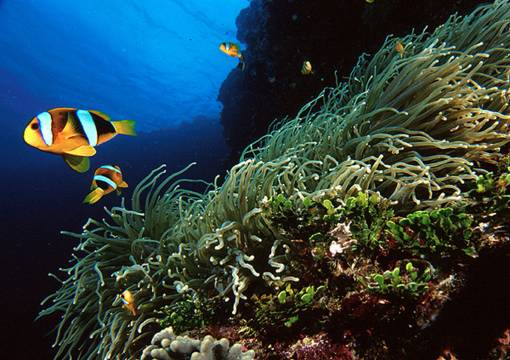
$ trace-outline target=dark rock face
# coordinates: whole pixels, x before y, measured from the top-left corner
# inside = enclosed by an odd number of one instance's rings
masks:
[[[246,70],[234,69],[222,85],[218,98],[224,104],[221,118],[227,143],[231,147],[233,157],[237,158],[244,147],[266,133],[271,122],[286,116],[293,117],[305,102],[309,101],[325,87],[335,85],[335,71],[339,80],[348,75],[362,52],[375,53],[388,34],[405,35],[415,29],[420,32],[426,25],[432,30],[455,12],[466,14],[483,2],[475,0],[434,0],[415,2],[407,0],[376,0],[372,5],[363,0],[252,0],[250,6],[242,11],[237,19],[238,39],[248,46],[244,54],[246,61]],[[302,75],[300,71],[305,59],[312,63],[314,74],[307,76]]]

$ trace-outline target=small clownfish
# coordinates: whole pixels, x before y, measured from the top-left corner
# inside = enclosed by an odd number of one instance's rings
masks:
[[[310,61],[306,60],[307,61],[304,61],[301,69],[301,73],[304,75],[308,75],[313,74],[312,65]]]
[[[119,166],[114,165],[105,165],[100,167],[95,171],[91,187],[91,192],[87,195],[83,201],[85,203],[93,204],[100,200],[103,196],[117,190],[117,194],[120,194],[120,188],[127,188],[128,184],[124,181],[123,182],[122,173]]]
[[[29,145],[45,152],[62,155],[66,163],[74,170],[78,172],[85,172],[89,169],[90,163],[88,158],[96,154],[94,147],[108,141],[118,134],[131,135],[136,135],[134,127],[135,122],[131,120],[111,121],[108,115],[95,110],[82,110],[74,108],[54,108],[38,115],[29,122],[24,131],[23,137],[25,142]]]
[[[219,49],[226,54],[232,57],[238,58],[239,59],[242,70],[244,70],[245,66],[244,57],[242,53],[240,51],[240,46],[237,44],[230,42],[224,42],[220,44]]]
[[[137,310],[135,302],[134,295],[128,290],[126,290],[120,295],[119,296],[123,304],[123,308],[129,310],[132,315],[135,316],[137,315]]]
[[[403,44],[399,41],[396,41],[395,46],[395,51],[400,54],[401,59],[402,58],[405,52],[405,48]]]

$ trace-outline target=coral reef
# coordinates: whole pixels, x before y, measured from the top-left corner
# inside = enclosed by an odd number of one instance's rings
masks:
[[[249,360],[254,359],[255,355],[254,350],[243,351],[243,347],[239,344],[230,345],[228,340],[224,338],[216,341],[212,336],[206,336],[201,340],[193,339],[186,336],[176,336],[170,326],[155,334],[151,341],[151,345],[145,348],[142,353],[141,360],[164,360],[181,359],[185,356],[190,356],[190,360]]]
[[[471,276],[467,270],[497,247],[508,252],[505,217],[508,212],[508,162],[503,153],[510,143],[508,93],[510,62],[510,2],[498,0],[466,17],[454,16],[432,33],[412,34],[399,39],[406,49],[403,57],[393,49],[396,38],[390,37],[372,58],[362,57],[348,80],[325,90],[293,119],[281,122],[272,132],[245,150],[239,163],[230,170],[222,184],[178,179],[186,169],[164,179],[164,168],[156,169],[135,188],[129,209],[124,203],[107,211],[109,219],[87,221],[81,234],[65,233],[80,240],[59,290],[44,301],[50,303],[40,315],[63,314],[56,333],[57,357],[135,359],[161,326],[176,325],[180,331],[196,331],[200,337],[208,324],[227,325],[238,324],[237,332],[264,344],[249,347],[270,358],[272,349],[290,348],[298,335],[326,331],[332,348],[340,347],[350,356],[352,347],[360,358],[401,358],[423,350],[424,344],[440,344],[427,329],[435,327],[437,314],[441,314]],[[134,313],[124,310],[119,294],[128,290],[134,295]],[[201,185],[209,186],[203,193],[184,189],[186,185]],[[278,338],[266,330],[277,319]]]

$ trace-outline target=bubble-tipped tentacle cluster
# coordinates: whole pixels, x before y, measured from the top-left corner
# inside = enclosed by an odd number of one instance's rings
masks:
[[[209,335],[200,340],[191,338],[187,336],[178,336],[174,334],[173,329],[169,327],[155,334],[150,345],[143,350],[141,360],[164,360],[181,359],[185,356],[189,356],[190,360],[251,360],[255,358],[255,354],[253,350],[244,351],[242,345],[237,343],[230,346],[229,340],[224,338],[217,340]]]

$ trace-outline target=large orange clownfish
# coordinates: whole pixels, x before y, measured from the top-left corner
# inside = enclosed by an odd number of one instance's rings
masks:
[[[93,204],[100,200],[103,196],[112,192],[115,191],[120,195],[120,188],[127,188],[128,184],[124,181],[120,167],[115,165],[104,165],[95,170],[91,187],[91,191],[84,199],[83,203]]]
[[[96,110],[84,110],[73,108],[56,108],[41,113],[32,119],[25,128],[23,138],[26,143],[42,151],[62,155],[66,163],[75,171],[84,172],[88,170],[90,165],[88,157],[93,156],[96,152],[94,147],[108,141],[118,134],[131,135],[136,135],[134,127],[135,122],[131,120],[111,121],[108,115]]]

